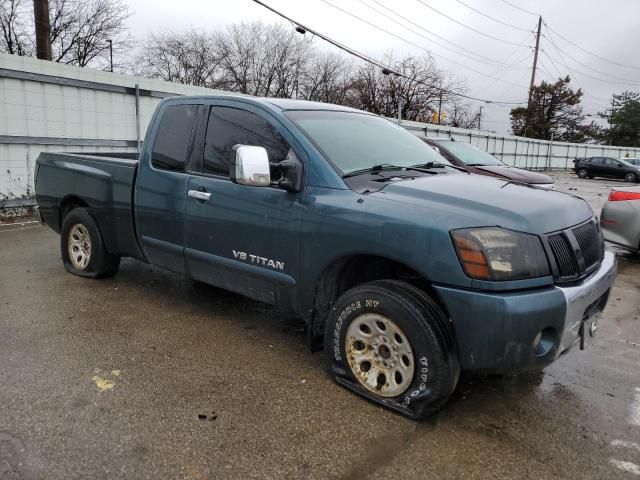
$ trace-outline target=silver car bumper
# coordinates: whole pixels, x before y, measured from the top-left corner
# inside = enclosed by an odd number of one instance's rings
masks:
[[[609,292],[614,282],[617,270],[617,264],[615,256],[612,252],[606,251],[599,269],[579,285],[566,287],[557,287],[564,295],[567,303],[565,326],[560,345],[559,352],[562,353],[580,341],[582,324],[586,321],[591,320],[600,313],[606,304]]]

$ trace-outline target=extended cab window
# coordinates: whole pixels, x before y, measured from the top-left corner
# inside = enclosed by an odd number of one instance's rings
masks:
[[[188,147],[193,126],[197,110],[197,105],[171,105],[166,108],[162,115],[154,142],[152,153],[152,164],[155,168],[173,171],[184,171]]]
[[[232,159],[235,154],[232,148],[235,144],[258,146],[265,147],[270,162],[277,163],[285,159],[289,151],[289,147],[277,131],[268,121],[253,113],[235,108],[213,106],[210,111],[205,139],[205,143],[203,167],[203,173],[228,176]]]

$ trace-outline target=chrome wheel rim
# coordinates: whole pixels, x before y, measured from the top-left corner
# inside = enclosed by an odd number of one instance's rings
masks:
[[[395,397],[400,395],[408,389],[413,379],[415,371],[414,356],[408,339],[400,327],[387,317],[376,313],[365,313],[355,318],[347,329],[345,341],[345,350],[349,366],[353,374],[360,384],[373,393],[385,397]]]
[[[579,170],[578,172],[578,176],[581,178],[586,178],[587,174],[586,170]]]
[[[81,224],[74,224],[70,231],[68,239],[68,249],[69,257],[74,268],[81,270],[86,269],[91,259],[91,239],[87,228]]]
[[[633,173],[628,173],[625,178],[627,182],[634,182],[636,177],[635,176]]]

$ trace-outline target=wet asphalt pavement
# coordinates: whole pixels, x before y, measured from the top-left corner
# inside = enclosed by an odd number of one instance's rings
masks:
[[[589,351],[574,351],[540,373],[502,379],[464,380],[443,412],[427,423],[415,423],[358,398],[334,384],[325,374],[323,353],[308,353],[302,327],[293,316],[263,304],[191,281],[132,260],[125,260],[113,279],[89,280],[66,274],[59,257],[58,235],[34,222],[0,226],[0,479],[151,478],[217,479],[224,478],[459,479],[510,478],[640,479],[640,259],[620,253],[618,278],[599,327],[597,341]],[[558,189],[585,196],[598,210],[608,194],[610,182],[576,179],[564,174],[558,176]]]

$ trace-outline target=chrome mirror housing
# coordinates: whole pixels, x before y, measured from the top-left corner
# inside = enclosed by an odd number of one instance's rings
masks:
[[[232,181],[242,185],[263,187],[271,185],[270,169],[267,151],[264,147],[243,145],[236,145],[232,148],[235,150],[235,158],[233,164],[230,168],[230,176]]]

